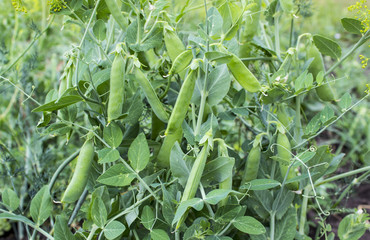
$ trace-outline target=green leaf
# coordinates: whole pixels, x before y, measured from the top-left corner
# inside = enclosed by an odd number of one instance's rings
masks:
[[[297,216],[296,211],[294,207],[290,207],[284,216],[279,220],[276,223],[275,239],[280,240],[293,240],[297,231]]]
[[[170,240],[170,238],[169,238],[167,233],[164,230],[160,229],[153,229],[150,234],[150,235],[153,240]]]
[[[108,213],[109,212],[110,212],[112,208],[111,199],[109,195],[109,192],[106,186],[103,185],[95,189],[91,196],[91,201],[89,205],[88,212],[88,216],[87,216],[89,220],[92,220],[93,208],[94,201],[98,198],[102,200]]]
[[[136,172],[138,172],[142,171],[146,167],[149,162],[150,155],[149,148],[147,141],[145,137],[144,133],[140,133],[133,142],[130,147],[128,153],[128,158],[130,161],[130,163],[133,168]]]
[[[322,112],[321,110],[320,116],[320,120],[324,125],[329,124],[334,118],[335,120],[334,110],[328,106],[325,106],[324,110]]]
[[[298,166],[302,166],[301,160],[304,164],[305,163],[307,162],[314,157],[316,153],[313,151],[305,151],[305,152],[297,154],[296,158],[300,159],[301,161],[297,161],[293,164],[292,169]]]
[[[356,240],[361,238],[365,232],[367,228],[366,223],[369,219],[368,214],[364,214],[354,213],[355,214],[350,214],[343,218],[339,225],[338,231],[338,235],[340,239],[341,240]]]
[[[243,187],[242,185],[242,190],[244,187],[244,189],[246,188],[250,190],[265,190],[277,187],[277,186],[281,186],[281,183],[275,180],[271,179],[255,179],[248,183],[246,183]]]
[[[360,20],[352,18],[343,18],[342,17],[341,22],[345,30],[352,33],[359,34],[363,35],[362,34],[363,27]]]
[[[320,35],[314,35],[313,38],[314,42],[316,46],[323,55],[327,55],[335,59],[340,59],[341,55],[341,49],[339,45],[335,42],[332,40],[327,38]]]
[[[339,106],[341,107],[341,111],[343,112],[347,110],[351,105],[352,104],[352,100],[351,96],[349,92],[346,92],[342,97],[339,102]]]
[[[113,221],[109,223],[108,223],[103,230],[104,234],[105,237],[110,240],[116,238],[124,232],[126,228],[125,225],[118,221]]]
[[[173,225],[179,221],[179,220],[185,213],[189,208],[193,208],[197,210],[198,211],[202,210],[204,206],[204,202],[202,199],[198,198],[194,198],[183,202],[181,202],[176,211],[175,216],[172,222],[172,226]]]
[[[121,143],[123,139],[123,134],[121,128],[115,123],[111,123],[106,127],[104,128],[103,135],[104,140],[113,148],[117,148]]]
[[[97,180],[99,182],[106,185],[121,187],[130,185],[133,179],[137,176],[133,173],[122,164],[120,163],[121,164],[116,164],[103,173]]]
[[[312,73],[309,73],[305,79],[304,84],[305,88],[307,89],[311,89],[313,86],[313,77]]]
[[[228,157],[222,157],[222,156],[206,163],[204,171],[201,179],[203,186],[207,186],[213,182],[217,182],[217,183],[221,182],[225,180],[229,177],[235,162],[234,158]]]
[[[255,218],[248,216],[241,216],[234,219],[233,224],[234,227],[238,229],[238,230],[248,234],[255,235],[257,235],[265,233],[266,231],[265,227],[257,220]]]
[[[307,76],[308,72],[307,70],[305,71],[295,80],[294,84],[295,92],[296,94],[300,92],[300,90],[304,89],[305,83]]]
[[[212,70],[209,75],[206,89],[208,93],[207,101],[210,106],[212,106],[216,105],[225,97],[229,90],[231,80],[228,69],[226,65],[220,65]]]
[[[153,211],[150,206],[146,205],[143,209],[142,211],[141,218],[141,222],[144,226],[146,229],[150,230],[153,226],[155,220],[155,216]]]
[[[98,161],[100,164],[113,162],[119,159],[120,157],[119,151],[116,149],[109,148],[105,148],[98,151],[98,156],[99,160]]]
[[[315,81],[316,79],[317,84],[320,85],[321,85],[324,79],[324,73],[325,75],[324,71],[320,71],[317,75]]]
[[[333,155],[330,150],[329,146],[324,145],[317,148],[315,156],[306,164],[311,168],[311,176],[314,183],[317,179],[318,179],[323,176],[327,169],[328,169],[333,158]],[[311,166],[316,166],[314,167]]]
[[[34,224],[32,221],[25,217],[20,215],[18,215],[11,213],[0,213],[0,219],[8,219],[10,220],[19,221],[31,226],[35,225]]]
[[[205,199],[203,200],[206,202],[212,205],[214,205],[216,204],[227,197],[233,190],[221,189],[215,189],[207,194]]]
[[[295,196],[295,194],[291,191],[284,187],[283,192],[280,197],[281,198],[275,198],[274,202],[273,203],[273,209],[276,209],[276,217],[278,220],[282,218],[287,211],[291,205]]]
[[[213,39],[217,39],[219,38],[221,33],[222,33],[223,20],[222,17],[218,11],[217,8],[213,7],[212,7],[208,10],[207,14],[209,23],[208,22],[209,28],[209,36],[213,37],[211,38]]]
[[[184,187],[187,181],[191,168],[191,164],[185,160],[186,158],[185,154],[182,151],[178,142],[176,141],[173,147],[172,148],[170,156],[170,169],[174,177],[178,178],[179,179],[179,183]]]
[[[321,125],[321,114],[319,113],[313,117],[307,125],[305,129],[305,135],[309,135],[314,134],[320,129]]]
[[[60,215],[56,216],[56,222],[54,226],[54,239],[57,240],[74,240],[75,238],[75,237],[69,229],[66,218]]]
[[[2,201],[10,211],[14,211],[15,210],[19,207],[20,201],[20,200],[15,192],[9,188],[5,188],[2,193]]]
[[[50,195],[48,188],[48,185],[44,185],[39,191],[32,200],[31,202],[30,209],[30,214],[32,218],[38,226],[45,222],[46,219],[51,215],[52,211],[52,207],[53,207]]]
[[[64,123],[58,122],[52,124],[42,132],[42,135],[48,135],[57,136],[61,136],[66,134],[72,129],[70,125]]]
[[[92,203],[91,216],[93,221],[99,228],[103,228],[107,220],[107,214],[108,214],[104,203],[102,199],[98,198],[95,198],[93,204]]]
[[[32,110],[32,112],[51,111],[57,110],[68,106],[74,104],[83,100],[83,98],[79,96],[75,95],[71,95],[69,96],[64,96],[59,99],[60,100],[55,100],[43,105],[36,108]]]
[[[96,37],[99,41],[101,41],[105,40],[106,36],[106,31],[107,31],[105,23],[103,20],[100,19],[96,21],[93,27],[93,32]]]

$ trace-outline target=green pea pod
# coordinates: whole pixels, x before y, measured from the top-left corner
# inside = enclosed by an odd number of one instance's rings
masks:
[[[261,0],[252,0],[252,3],[254,3],[254,7],[253,5],[250,9],[247,9],[251,12],[246,16],[244,25],[244,29],[241,33],[241,38],[240,42],[242,43],[240,47],[239,54],[242,58],[246,57],[250,57],[252,48],[250,43],[256,34],[258,30],[261,10]]]
[[[251,181],[257,178],[259,167],[261,155],[261,148],[258,146],[252,148],[248,155],[246,165],[245,163],[245,167],[244,174],[242,179],[241,186],[242,186],[246,183]]]
[[[165,123],[158,118],[154,112],[153,110],[152,112],[152,116],[151,120],[152,124],[151,129],[151,138],[152,140],[156,140],[158,136],[159,136],[161,131],[163,131],[165,128]]]
[[[125,61],[122,55],[118,53],[117,53],[112,64],[110,79],[110,91],[108,105],[107,113],[108,115],[108,123],[116,119],[122,115],[122,110],[124,99],[124,91],[125,85],[124,87],[125,65]]]
[[[127,21],[125,17],[122,14],[120,10],[121,9],[118,5],[116,1],[117,0],[105,0],[105,2],[107,6],[115,21],[118,23],[122,30],[126,30],[127,28]]]
[[[60,80],[59,88],[58,93],[59,97],[61,97],[66,90],[67,88],[67,79],[66,74],[63,74]]]
[[[185,47],[183,43],[176,33],[175,31],[172,31],[168,29],[165,29],[164,34],[164,39],[167,52],[172,62],[174,62],[178,55],[180,55],[184,50],[185,52]]]
[[[153,110],[156,115],[161,121],[166,122],[168,121],[168,115],[163,107],[162,103],[161,102],[155,92],[151,84],[143,72],[138,68],[136,68],[135,73],[135,79],[139,84],[141,87],[147,99]]]
[[[236,55],[233,55],[232,59],[231,60],[227,65],[229,69],[234,77],[239,83],[243,88],[250,92],[256,92],[260,90],[261,89],[261,85],[260,84],[256,78]]]
[[[179,73],[185,69],[191,62],[193,58],[192,51],[193,50],[186,50],[179,54],[173,62],[172,66],[169,72],[169,75]]]
[[[317,49],[312,43],[307,52],[307,58],[313,58],[313,60],[308,68],[309,72],[313,74],[315,80],[317,76],[321,71],[325,72],[325,68],[322,56],[318,49]],[[323,84],[316,88],[316,92],[319,97],[322,101],[330,101],[328,102],[335,100],[335,96],[333,91],[327,80],[324,80]]]
[[[289,122],[290,124],[289,116],[284,105],[283,104],[279,104],[277,108],[277,117],[278,119],[288,131],[289,128]]]
[[[181,137],[179,134],[179,129],[181,129],[182,125],[187,113],[191,98],[192,97],[197,77],[197,70],[190,70],[181,88],[171,115],[169,120],[167,126],[165,133],[165,138],[158,155],[157,158],[160,165],[165,167],[169,167],[169,163],[170,153],[173,146],[176,141],[180,141]]]
[[[202,177],[207,158],[209,150],[208,148],[208,144],[205,144],[201,151],[198,155],[193,165],[188,178],[181,200],[181,202],[187,201],[188,200],[194,198],[195,195],[199,186],[201,178]],[[186,214],[184,214],[179,220],[176,225],[176,229],[178,229],[185,220],[186,218]]]
[[[296,173],[291,168],[289,172],[289,174],[288,171],[288,165],[290,164],[291,158],[291,145],[286,135],[282,133],[278,133],[277,140],[277,155],[280,161],[279,162],[280,169],[282,177],[285,178],[286,174],[288,174],[287,178],[287,180],[291,179],[294,177],[296,177]],[[298,190],[298,182],[293,182],[286,185],[288,189],[293,190]]]
[[[89,174],[93,159],[94,153],[94,147],[93,138],[88,138],[85,142],[81,149],[80,153],[78,157],[76,166],[71,180],[61,200],[62,203],[72,203],[78,200],[86,186],[88,179]]]

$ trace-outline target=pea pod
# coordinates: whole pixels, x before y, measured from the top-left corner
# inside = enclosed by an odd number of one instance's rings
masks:
[[[169,75],[179,73],[182,71],[189,65],[193,58],[192,51],[193,50],[186,50],[179,54],[173,62],[172,66],[169,72]]]
[[[241,186],[242,186],[246,183],[251,181],[257,178],[259,167],[261,155],[261,148],[258,146],[252,148],[248,155],[246,164],[245,165],[244,174],[242,179]]]
[[[249,7],[250,14],[245,18],[244,29],[241,34],[241,38],[240,42],[243,44],[240,47],[239,55],[244,58],[245,57],[250,57],[252,48],[250,43],[257,32],[258,31],[259,23],[261,8],[261,0],[253,0],[251,2],[255,4],[250,8]]]
[[[67,79],[66,74],[63,74],[60,80],[59,88],[58,93],[59,97],[61,97],[66,90],[67,88]]]
[[[194,197],[199,186],[206,162],[209,150],[208,147],[208,146],[207,142],[198,155],[195,161],[189,174],[189,176],[181,199],[181,203],[188,200],[194,198]],[[186,218],[186,214],[184,214],[179,220],[176,226],[176,229],[178,229],[184,221]]]
[[[308,69],[313,75],[313,76],[315,80],[317,76],[321,71],[325,72],[325,68],[321,53],[319,51],[312,43],[307,52],[307,58],[313,58],[313,60],[310,65]],[[316,92],[319,97],[322,101],[330,101],[328,102],[335,100],[335,96],[333,91],[331,87],[328,82],[324,80],[323,84],[316,88]]]
[[[88,179],[88,177],[93,159],[94,153],[94,147],[93,138],[91,137],[86,140],[82,147],[79,155],[77,159],[77,163],[71,180],[67,188],[62,197],[61,202],[66,203],[72,203],[78,200],[86,186]]]
[[[279,160],[279,164],[282,177],[285,178],[286,174],[288,174],[287,178],[287,180],[291,179],[294,177],[296,177],[296,173],[291,168],[289,172],[289,174],[288,171],[288,165],[290,164],[291,160],[291,145],[286,135],[282,133],[278,133],[277,140],[277,156]],[[298,190],[298,184],[297,182],[293,182],[287,184],[288,189],[293,190]]]
[[[160,120],[152,110],[151,125],[151,138],[152,140],[156,140],[158,136],[159,136],[161,131],[165,129],[165,123]]]
[[[277,110],[277,116],[278,120],[282,123],[285,128],[285,129],[289,129],[290,119],[289,121],[289,116],[284,105],[283,104],[279,104],[281,105],[278,105]]]
[[[237,56],[233,54],[231,60],[227,65],[229,69],[234,77],[239,83],[243,88],[250,92],[256,92],[260,90],[261,89],[261,85],[260,84],[256,78],[249,70],[244,64]]]
[[[177,56],[181,54],[184,50],[185,52],[185,47],[183,43],[174,30],[170,30],[167,28],[165,28],[164,35],[165,47],[166,45],[167,52],[172,62],[174,62]]]
[[[168,115],[163,107],[163,106],[149,81],[143,72],[138,68],[136,68],[135,73],[135,80],[138,82],[142,89],[147,99],[153,110],[156,115],[161,121],[166,122],[168,121]]]
[[[127,28],[127,21],[120,10],[121,9],[118,5],[116,1],[117,0],[105,0],[105,2],[107,6],[115,21],[118,23],[122,30],[126,30]]]
[[[157,158],[160,165],[165,167],[169,167],[169,159],[171,150],[175,142],[181,140],[181,134],[179,134],[179,129],[181,129],[182,124],[186,116],[192,95],[194,90],[195,84],[197,77],[197,70],[190,70],[181,88],[167,126],[165,133],[165,138],[158,155]]]
[[[110,91],[108,105],[107,113],[108,115],[108,123],[116,119],[121,116],[124,99],[124,91],[125,85],[124,87],[125,65],[125,61],[122,55],[118,53],[117,53],[112,64],[110,79]]]

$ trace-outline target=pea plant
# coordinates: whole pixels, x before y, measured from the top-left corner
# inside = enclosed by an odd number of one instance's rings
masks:
[[[356,102],[352,100],[353,94],[349,91],[339,97],[334,86],[344,79],[335,73],[351,55],[358,55],[370,38],[369,13],[358,14],[356,18],[343,18],[341,22],[345,30],[352,34],[358,41],[343,54],[339,43],[326,36],[299,31],[298,21],[307,21],[305,13],[309,7],[305,0],[245,0],[183,1],[157,0],[49,0],[50,10],[49,23],[40,34],[47,32],[56,18],[63,18],[63,28],[74,27],[79,29],[79,43],[68,50],[62,73],[56,84],[45,96],[28,95],[33,114],[40,117],[36,130],[52,144],[62,143],[73,146],[73,152],[58,159],[55,169],[26,206],[20,206],[20,189],[10,176],[2,193],[0,208],[0,219],[15,222],[26,231],[29,239],[155,239],[250,239],[254,240],[325,239],[359,239],[369,227],[369,215],[361,209],[349,211],[335,232],[326,220],[332,214],[341,211],[337,206],[344,195],[335,202],[324,203],[326,186],[334,181],[363,174],[355,180],[364,182],[370,173],[370,167],[366,166],[340,174],[335,172],[343,163],[344,153],[322,143],[321,137],[347,113],[366,100],[370,92],[369,85]],[[22,59],[27,49],[0,71],[1,80],[11,83],[10,70]],[[17,10],[27,11],[21,0],[12,1]],[[310,111],[309,104],[319,105],[319,111]],[[364,0],[349,9],[360,10]],[[361,55],[362,64],[366,65],[366,57]],[[6,145],[0,142],[3,150],[9,152]]]

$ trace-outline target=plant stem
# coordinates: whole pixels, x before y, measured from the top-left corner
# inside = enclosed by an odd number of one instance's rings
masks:
[[[274,211],[270,213],[270,240],[274,240],[275,232],[275,216],[276,212]]]
[[[65,160],[58,168],[53,175],[53,176],[50,181],[49,186],[49,193],[51,193],[51,191],[59,175],[70,162],[75,159],[75,157],[79,154],[80,150],[80,149],[76,151]]]
[[[369,29],[361,38],[346,54],[336,63],[326,72],[324,76],[327,76],[329,74],[336,68],[344,61],[358,48],[362,45],[369,39],[370,31]]]
[[[68,225],[69,227],[72,223],[78,212],[82,206],[82,205],[84,202],[87,196],[88,192],[88,191],[85,187],[85,189],[79,199],[70,217],[68,221]]]
[[[274,57],[250,57],[248,58],[241,58],[242,61],[255,61],[259,60],[274,61],[279,61],[279,59]]]
[[[296,105],[295,112],[296,114],[294,134],[294,138],[297,144],[298,142],[298,145],[301,141],[301,98],[302,97],[298,96],[296,98]]]
[[[88,236],[87,240],[92,240],[96,231],[98,228],[94,223],[93,225],[89,235]]]
[[[341,179],[347,177],[363,172],[368,171],[370,170],[370,166],[366,166],[359,169],[354,170],[340,174],[337,175],[323,180],[316,183],[315,186],[316,187],[321,185],[327,183]]]
[[[28,221],[24,221],[20,220],[21,221],[25,224],[34,229],[46,237],[47,239],[54,240],[54,237],[52,236],[48,233],[42,229],[40,227],[36,226],[36,224],[29,220]],[[5,211],[7,210],[0,209],[0,212],[6,213],[10,215],[13,215],[14,217],[18,217],[21,215],[17,215],[11,212]]]
[[[305,187],[303,197],[301,210],[299,226],[299,233],[302,235],[304,235],[305,224],[306,220],[308,200],[309,193],[311,189],[311,186],[309,185]]]

